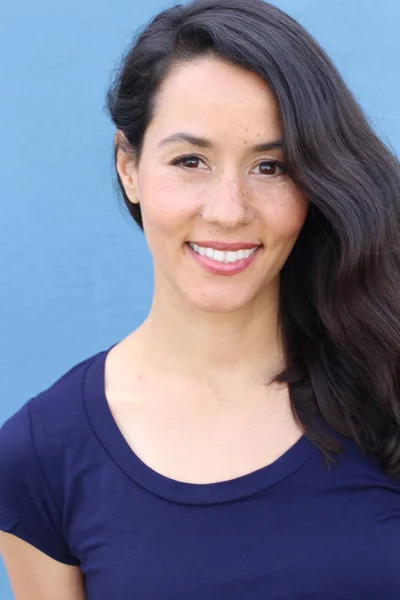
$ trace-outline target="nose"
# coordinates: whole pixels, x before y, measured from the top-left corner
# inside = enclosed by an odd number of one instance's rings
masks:
[[[243,181],[237,175],[227,174],[221,174],[212,187],[208,192],[207,198],[203,203],[202,212],[202,216],[205,221],[215,224],[222,228],[233,228],[238,225],[245,224],[251,221],[253,217],[253,212],[248,192]]]

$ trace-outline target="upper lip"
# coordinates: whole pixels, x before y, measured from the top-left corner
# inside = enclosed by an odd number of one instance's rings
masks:
[[[256,248],[262,245],[261,244],[245,242],[228,243],[216,241],[194,241],[190,240],[190,243],[196,244],[197,246],[207,248],[211,248],[216,250],[225,251],[237,251],[243,249],[243,250]]]

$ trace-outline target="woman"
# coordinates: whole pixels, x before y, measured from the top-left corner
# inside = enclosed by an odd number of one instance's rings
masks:
[[[53,385],[28,402],[4,424],[0,435],[1,469],[0,515],[2,555],[17,600],[190,599],[397,599],[399,595],[400,534],[399,273],[399,164],[370,128],[362,112],[326,55],[296,21],[262,0],[197,0],[159,13],[132,45],[108,94],[108,108],[116,128],[115,154],[118,179],[128,210],[144,232],[154,259],[154,299],[147,320],[122,341],[74,366]]]

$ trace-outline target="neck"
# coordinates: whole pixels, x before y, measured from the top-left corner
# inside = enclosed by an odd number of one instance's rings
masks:
[[[244,310],[226,314],[219,314],[190,310],[186,305],[163,302],[155,295],[149,316],[138,332],[140,337],[141,358],[140,362],[145,370],[151,369],[168,376],[199,380],[215,388],[223,385],[246,381],[265,383],[283,367],[283,349],[278,320],[279,294],[279,280],[269,291],[265,290],[260,299]]]

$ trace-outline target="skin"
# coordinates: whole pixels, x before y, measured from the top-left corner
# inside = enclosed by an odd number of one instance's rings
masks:
[[[194,382],[205,380],[213,390],[222,390],[227,384],[238,385],[241,381],[258,380],[282,367],[283,353],[277,318],[280,278],[280,272],[293,247],[307,215],[308,202],[299,192],[288,175],[270,161],[283,161],[282,150],[254,151],[254,146],[282,138],[278,107],[271,90],[259,76],[210,55],[175,67],[165,80],[158,94],[153,118],[146,132],[140,161],[134,161],[122,151],[118,151],[117,168],[129,199],[133,203],[140,202],[146,238],[154,260],[154,300],[148,319],[130,338],[130,350],[142,375],[146,373],[154,379],[175,374]],[[261,243],[265,247],[245,272],[229,277],[211,274],[203,270],[187,252],[184,244],[189,240]],[[164,139],[179,132],[208,139],[212,145],[206,148],[183,141],[162,145]],[[194,156],[184,166],[172,163],[183,154]]]
[[[7,573],[15,600],[85,600],[82,574],[79,567],[67,565],[53,559],[25,541],[10,533],[0,532],[0,551]]]

